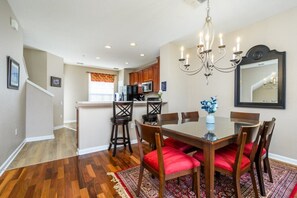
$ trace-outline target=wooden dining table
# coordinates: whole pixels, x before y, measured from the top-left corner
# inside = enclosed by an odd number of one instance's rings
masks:
[[[176,124],[166,124],[161,126],[163,135],[169,137],[173,138],[196,147],[202,149],[204,154],[204,168],[206,191],[206,197],[210,198],[214,197],[214,162],[215,150],[235,142],[238,133],[241,126],[247,126],[251,125],[258,124],[258,121],[250,120],[235,119],[220,117],[215,117],[215,124],[206,124],[206,117],[201,117],[196,121],[187,122],[183,123],[180,119]]]

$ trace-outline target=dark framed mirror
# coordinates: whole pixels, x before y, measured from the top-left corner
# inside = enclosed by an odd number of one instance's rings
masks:
[[[267,46],[263,45],[258,45],[251,48],[247,53],[245,57],[243,57],[235,72],[235,90],[234,99],[236,107],[267,108],[285,109],[285,98],[286,94],[285,85],[286,63],[286,52],[279,52],[275,50],[270,50]]]

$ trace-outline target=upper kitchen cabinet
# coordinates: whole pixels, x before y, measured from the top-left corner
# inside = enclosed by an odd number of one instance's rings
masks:
[[[130,85],[133,85],[141,83],[140,81],[139,83],[139,76],[138,72],[131,72],[133,73],[129,73],[129,81]]]
[[[143,71],[142,70],[137,72],[138,76],[138,92],[139,94],[143,93],[142,89],[142,85],[141,84],[143,81]]]
[[[160,88],[160,73],[159,62],[154,65],[153,66],[153,90],[154,92],[158,92]]]
[[[143,82],[150,81],[154,80],[153,79],[153,67],[151,66],[143,70]]]
[[[141,83],[149,81],[153,81],[153,92],[158,92],[160,88],[160,70],[159,66],[160,58],[158,57],[156,63],[144,69],[137,72],[133,72],[129,74],[129,79],[130,85],[133,85],[138,84],[139,86],[139,93],[142,93],[141,84]]]

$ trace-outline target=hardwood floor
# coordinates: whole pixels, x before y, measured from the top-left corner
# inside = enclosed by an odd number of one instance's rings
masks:
[[[132,145],[133,153],[131,156],[127,146],[126,150],[122,147],[118,149],[115,157],[112,157],[112,151],[105,151],[79,156],[72,157],[20,168],[7,171],[0,177],[0,197],[15,197],[19,198],[26,197],[60,197],[103,197],[109,198],[114,197],[120,197],[113,188],[114,184],[111,180],[111,177],[107,175],[107,172],[113,172],[135,166],[139,164],[139,154],[137,144]],[[147,146],[146,149],[150,149]]]
[[[76,142],[75,131],[65,128],[54,131],[55,139],[51,140],[47,140],[27,143],[26,144],[8,168],[8,169],[12,169],[40,163],[45,162],[61,159],[68,157],[76,156]]]

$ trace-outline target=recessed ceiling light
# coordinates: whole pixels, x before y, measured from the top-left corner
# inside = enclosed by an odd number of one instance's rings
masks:
[[[105,48],[107,49],[111,49],[111,46],[110,45],[106,45]]]
[[[130,63],[126,62],[124,63],[128,65]]]
[[[143,57],[145,55],[143,53],[139,55]]]
[[[136,43],[132,42],[131,44],[130,42],[130,46],[134,47],[135,45],[136,47]]]
[[[97,60],[101,59],[99,58],[101,57],[96,57]]]

